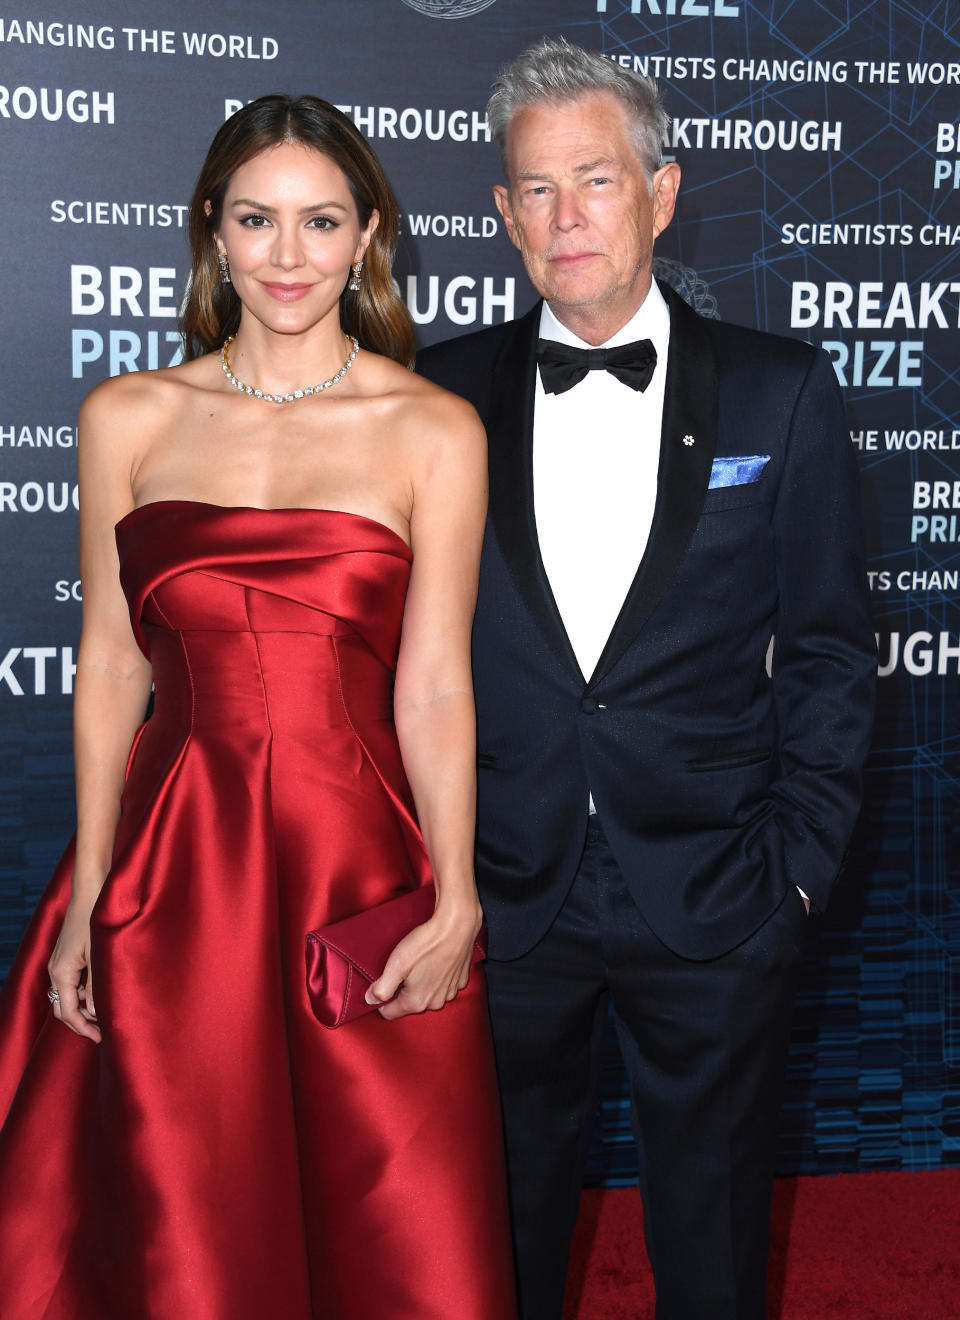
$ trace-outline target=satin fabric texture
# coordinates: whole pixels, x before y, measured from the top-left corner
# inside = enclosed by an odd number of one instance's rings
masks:
[[[392,686],[412,553],[397,533],[367,517],[331,510],[230,508],[186,501],[162,501],[135,509],[116,528],[123,583],[137,640],[154,665],[155,707],[133,745],[110,875],[92,916],[92,963],[102,1045],[77,1038],[48,1011],[46,968],[69,896],[69,849],[36,912],[3,994],[0,1081],[0,1313],[7,1320],[257,1320],[269,1314],[289,1320],[509,1320],[514,1310],[500,1124],[481,967],[473,967],[468,987],[442,1010],[389,1023],[374,1014],[329,1032],[312,1017],[305,985],[305,933],[431,880],[392,721]]]

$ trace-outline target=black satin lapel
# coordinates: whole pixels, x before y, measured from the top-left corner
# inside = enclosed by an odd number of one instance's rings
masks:
[[[660,285],[670,307],[671,324],[656,504],[647,548],[589,683],[591,689],[610,671],[627,650],[669,584],[696,528],[707,490],[716,445],[717,379],[713,350],[701,320],[677,294]]]
[[[515,334],[505,340],[504,349],[494,368],[496,375],[489,414],[486,418],[490,459],[490,517],[502,555],[523,598],[552,648],[570,667],[581,684],[584,679],[559,614],[542,561],[536,529],[533,482],[533,434],[536,368],[535,356],[541,308],[539,301],[530,312],[515,323]]]

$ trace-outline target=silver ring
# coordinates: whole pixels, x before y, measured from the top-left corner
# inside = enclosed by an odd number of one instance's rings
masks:
[[[59,992],[53,986],[47,990],[47,997],[50,1003],[54,1004],[59,1002],[60,998]]]

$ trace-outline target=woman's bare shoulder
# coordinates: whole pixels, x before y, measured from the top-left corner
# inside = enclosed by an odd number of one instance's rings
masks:
[[[375,368],[370,372],[378,395],[391,415],[391,422],[397,429],[397,434],[413,442],[425,442],[431,445],[446,440],[452,443],[473,446],[485,444],[485,435],[482,424],[473,406],[469,402],[393,361],[371,356]]]
[[[219,383],[219,361],[212,363],[207,357],[169,368],[124,373],[103,381],[88,394],[81,405],[79,415],[80,444],[96,444],[101,436],[115,442],[125,435],[139,445],[166,430],[187,407],[196,406],[198,392],[214,390]]]

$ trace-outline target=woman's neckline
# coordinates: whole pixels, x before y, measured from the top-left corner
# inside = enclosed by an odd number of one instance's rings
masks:
[[[247,505],[227,505],[206,501],[182,498],[169,498],[149,501],[134,507],[116,523],[115,530],[119,529],[125,522],[144,510],[162,506],[176,505],[210,509],[223,512],[261,513],[271,515],[300,513],[351,518],[374,526],[384,531],[396,540],[410,553],[412,548],[401,534],[380,520],[353,511],[323,507],[317,508],[306,506],[289,506],[273,508]]]

